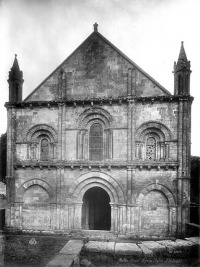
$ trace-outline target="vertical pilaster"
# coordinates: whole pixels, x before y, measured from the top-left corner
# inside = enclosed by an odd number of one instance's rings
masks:
[[[14,180],[15,175],[15,171],[13,167],[14,161],[15,152],[16,132],[16,108],[12,106],[7,108],[7,114],[7,152],[6,181],[6,197],[7,201],[6,216],[6,225],[7,227],[11,227],[12,222],[12,212],[13,208],[10,207],[12,206],[15,201],[15,178]]]
[[[79,229],[83,228],[81,227],[82,211],[82,204],[83,204],[81,201],[80,203],[77,203],[75,204],[75,208],[74,213],[75,211],[74,218],[74,229]]]
[[[62,114],[61,118],[61,122],[62,128],[61,126],[62,130],[61,128],[62,132],[61,133],[62,135],[62,140],[61,138],[62,142],[61,144],[62,148],[62,160],[65,160],[66,158],[66,135],[65,131],[66,125],[66,104],[63,104],[61,107],[62,111],[61,116]]]
[[[178,199],[178,214],[177,219],[178,223],[177,228],[178,234],[185,234],[186,230],[186,223],[189,222],[189,204],[190,198],[189,194],[190,190],[189,185],[190,187],[190,138],[191,126],[190,128],[191,121],[190,123],[191,106],[190,99],[184,97],[179,100],[178,111],[178,153],[179,167],[177,175],[178,181],[177,180],[178,189],[177,187]]]
[[[127,172],[127,203],[131,203],[132,201],[131,202],[132,198],[132,168],[128,167]]]
[[[23,203],[19,203],[19,228],[22,229],[22,223],[23,217],[22,219],[23,213]]]
[[[134,160],[135,158],[135,101],[133,100],[128,100],[127,115],[127,148],[127,152],[128,158],[126,159],[130,162]]]

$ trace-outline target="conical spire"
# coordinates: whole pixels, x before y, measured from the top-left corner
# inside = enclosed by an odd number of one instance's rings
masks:
[[[174,94],[177,95],[189,95],[190,93],[190,76],[191,72],[190,67],[190,61],[187,60],[187,58],[184,47],[183,42],[181,42],[181,47],[177,63],[175,61],[174,64]]]
[[[22,80],[23,73],[21,72],[23,71],[20,71],[19,65],[18,63],[17,56],[15,53],[15,58],[13,64],[13,65],[9,73],[9,80],[15,80],[13,79]]]
[[[21,71],[20,70],[17,58],[17,56],[15,53],[15,58],[13,64],[13,65],[9,72],[9,77],[8,81],[9,85],[9,102],[15,102],[22,101],[22,85],[24,81],[23,78],[23,72]]]
[[[190,68],[190,63],[187,59],[186,53],[184,48],[183,41],[181,43],[181,47],[178,59],[176,66],[175,71],[178,71],[182,69],[183,68]]]

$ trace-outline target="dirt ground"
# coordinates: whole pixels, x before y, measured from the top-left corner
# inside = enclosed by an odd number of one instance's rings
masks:
[[[44,267],[61,249],[64,245],[68,242],[69,238],[60,236],[39,236],[29,235],[31,236],[23,235],[15,235],[11,236],[7,236],[5,242],[5,256],[4,261],[5,267],[18,267],[22,266],[27,267],[31,267],[35,266],[40,267]]]

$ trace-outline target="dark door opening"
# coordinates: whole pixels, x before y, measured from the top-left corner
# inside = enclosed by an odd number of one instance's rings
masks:
[[[99,187],[94,187],[90,189],[84,194],[83,200],[82,217],[82,227],[83,229],[92,230],[110,230],[111,224],[111,208],[109,202],[110,202],[110,198],[106,191],[103,189]]]

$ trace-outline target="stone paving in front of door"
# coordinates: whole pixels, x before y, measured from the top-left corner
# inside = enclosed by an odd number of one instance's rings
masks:
[[[61,266],[70,267],[74,264],[79,262],[79,256],[83,247],[85,252],[89,254],[92,253],[93,255],[96,253],[106,254],[115,255],[118,257],[124,257],[122,256],[132,257],[138,259],[144,258],[148,259],[149,258],[158,257],[162,256],[172,258],[176,257],[180,258],[184,258],[200,249],[200,237],[188,237],[190,238],[171,240],[149,241],[143,241],[135,243],[131,243],[126,242],[124,243],[120,242],[90,241],[84,244],[83,240],[70,240],[61,250],[57,255],[46,267]]]

